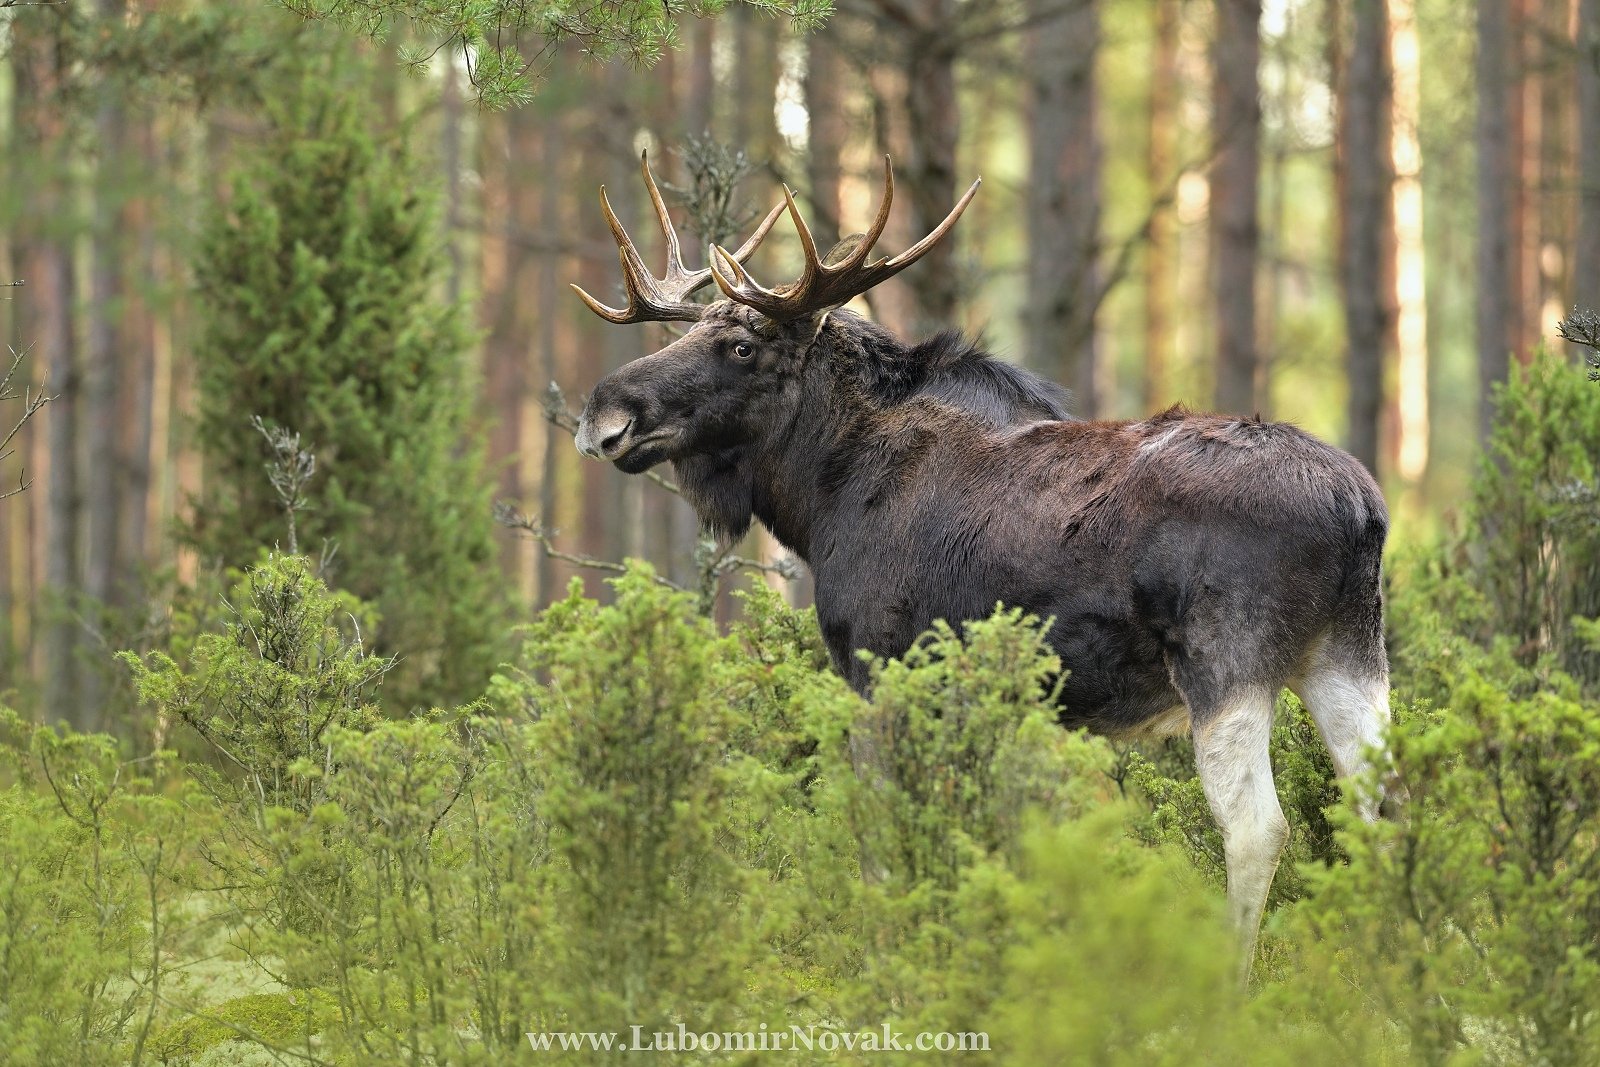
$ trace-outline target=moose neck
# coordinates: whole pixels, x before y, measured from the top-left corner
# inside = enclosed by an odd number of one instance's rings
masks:
[[[830,503],[824,488],[824,474],[836,465],[840,441],[865,419],[865,403],[859,398],[846,396],[841,404],[836,373],[823,358],[809,362],[799,378],[799,404],[787,426],[773,428],[774,432],[754,448],[749,462],[752,513],[782,544],[811,566],[813,531]]]

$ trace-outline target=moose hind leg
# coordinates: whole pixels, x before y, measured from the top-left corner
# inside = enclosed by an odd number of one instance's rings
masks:
[[[1341,779],[1359,775],[1369,768],[1369,752],[1382,745],[1389,718],[1389,679],[1380,659],[1343,652],[1335,643],[1324,641],[1313,651],[1303,675],[1290,686],[1300,696],[1331,755],[1336,773]],[[1358,810],[1363,818],[1372,822],[1379,814],[1381,799],[1363,795]]]
[[[1213,708],[1195,711],[1194,744],[1198,774],[1208,803],[1224,839],[1229,912],[1241,943],[1241,978],[1248,976],[1267,896],[1288,834],[1288,826],[1280,806],[1272,774],[1269,744],[1273,718],[1274,693],[1264,688],[1254,688],[1232,694]]]

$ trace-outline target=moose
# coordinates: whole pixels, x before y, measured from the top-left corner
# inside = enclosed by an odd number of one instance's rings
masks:
[[[601,190],[602,210],[620,251],[627,304],[615,309],[573,286],[590,309],[612,323],[691,322],[678,339],[600,379],[580,416],[576,445],[583,454],[635,474],[667,461],[703,523],[720,537],[737,538],[757,519],[814,573],[816,613],[834,665],[858,691],[869,685],[869,667],[856,652],[898,657],[938,618],[955,624],[988,616],[1000,602],[1051,621],[1046,637],[1068,672],[1060,688],[1060,722],[1114,736],[1192,733],[1198,776],[1224,839],[1229,909],[1248,974],[1265,900],[1289,831],[1275,789],[1269,751],[1275,697],[1286,686],[1302,697],[1341,777],[1361,773],[1389,718],[1381,568],[1388,513],[1376,481],[1353,457],[1287,424],[1173,408],[1141,421],[1085,421],[1069,416],[1065,391],[949,331],[911,345],[841,306],[916,262],[949,233],[980,187],[977,181],[930,234],[895,257],[870,258],[890,216],[895,183],[887,158],[881,204],[871,228],[821,255],[790,191],[735,253],[713,243],[706,268],[686,270],[672,222],[645,159],[641,166],[668,253],[664,277],[653,277]],[[756,281],[745,264],[785,210],[797,231],[805,266],[797,282],[768,289]],[[713,281],[724,298],[705,305],[689,297]],[[1361,814],[1377,817],[1376,797]]]

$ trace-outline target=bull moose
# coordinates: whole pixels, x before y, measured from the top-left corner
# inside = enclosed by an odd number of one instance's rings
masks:
[[[693,324],[680,338],[602,378],[581,413],[579,451],[633,474],[670,461],[685,495],[710,530],[735,539],[756,519],[813,570],[817,615],[834,664],[859,691],[870,677],[856,650],[899,656],[938,618],[956,623],[988,616],[1000,602],[1053,621],[1046,637],[1069,672],[1061,688],[1060,722],[1112,735],[1192,732],[1198,775],[1225,842],[1229,906],[1248,970],[1266,897],[1288,831],[1274,785],[1268,747],[1276,694],[1287,685],[1303,699],[1342,777],[1361,772],[1389,717],[1380,565],[1389,519],[1379,487],[1357,460],[1288,424],[1173,409],[1140,421],[1084,421],[1067,414],[1063,389],[993,357],[952,332],[910,345],[841,306],[914,263],[949,233],[980,187],[976,181],[934,231],[896,257],[869,258],[889,218],[895,185],[887,159],[881,206],[869,231],[821,256],[789,190],[737,253],[712,245],[705,269],[686,270],[672,223],[645,159],[642,168],[668,252],[665,276],[653,277],[601,191],[602,208],[620,251],[627,301],[619,310],[574,287],[590,309],[611,322],[673,321]],[[744,265],[785,210],[798,232],[805,268],[796,283],[767,289]],[[713,280],[725,299],[702,305],[689,297]]]

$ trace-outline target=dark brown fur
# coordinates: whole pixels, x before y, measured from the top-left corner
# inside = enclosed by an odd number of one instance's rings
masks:
[[[1063,690],[1062,721],[1116,734],[1145,728],[1185,705],[1199,727],[1231,692],[1284,686],[1320,640],[1351,664],[1382,672],[1380,563],[1388,516],[1376,483],[1352,457],[1286,424],[1170,410],[1137,423],[1068,420],[1062,391],[947,334],[912,347],[847,312],[780,326],[725,300],[674,345],[616,371],[598,384],[584,413],[579,446],[633,473],[668,459],[704,521],[724,536],[738,536],[757,518],[814,570],[818,616],[837,668],[859,689],[869,680],[855,650],[897,657],[936,619],[963,621],[987,616],[1002,602],[1054,620],[1048,638],[1070,671]]]

